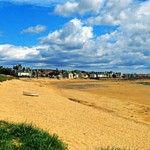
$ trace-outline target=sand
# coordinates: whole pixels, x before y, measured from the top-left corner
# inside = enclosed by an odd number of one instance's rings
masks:
[[[35,79],[24,79],[22,80],[13,80],[1,83],[0,84],[0,120],[19,122],[31,123],[47,131],[51,134],[57,134],[66,144],[67,142],[69,150],[95,150],[102,146],[112,146],[124,148],[124,147],[129,148],[132,150],[150,150],[150,86],[147,86],[136,84],[137,81],[107,81],[85,80],[69,80]],[[38,93],[40,97],[33,97],[22,95],[23,91],[30,91]]]

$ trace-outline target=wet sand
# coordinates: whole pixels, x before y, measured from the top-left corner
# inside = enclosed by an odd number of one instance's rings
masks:
[[[0,120],[4,120],[16,122],[21,122],[32,123],[52,134],[55,133],[66,143],[67,143],[70,150],[95,150],[99,147],[104,146],[124,147],[132,149],[145,150],[150,150],[150,139],[149,141],[150,133],[150,86],[135,84],[136,81],[106,81],[84,80],[63,80],[41,79],[24,79],[22,80],[13,80],[1,83],[0,84]],[[39,97],[24,96],[22,91],[30,91],[38,93]]]
[[[61,87],[62,94],[63,94],[71,100],[87,105],[90,105],[96,108],[104,109],[107,111],[113,112],[117,115],[141,122],[150,123],[150,86],[148,85],[144,85],[138,84],[139,82],[138,80],[136,81],[112,80],[109,81],[105,80],[101,80],[99,81],[95,80],[87,81],[82,80],[80,81],[72,81],[68,82],[63,81],[63,83],[59,83],[57,84],[60,89]],[[77,94],[73,94],[75,89]],[[91,96],[93,98],[88,98]],[[146,82],[150,82],[150,81],[146,81]]]

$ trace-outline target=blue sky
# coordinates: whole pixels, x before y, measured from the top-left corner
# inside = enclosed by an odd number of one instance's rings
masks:
[[[0,0],[0,65],[7,66],[11,66],[21,64],[27,67],[38,68],[49,68],[70,69],[68,70],[76,69],[102,71],[110,70],[115,71],[119,71],[133,73],[150,73],[150,0],[81,0],[6,0]]]

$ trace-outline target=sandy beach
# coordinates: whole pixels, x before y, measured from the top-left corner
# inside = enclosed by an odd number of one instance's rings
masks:
[[[46,130],[51,134],[57,134],[68,146],[69,150],[95,150],[100,147],[112,146],[124,148],[130,148],[130,150],[150,150],[150,86],[136,84],[140,81],[98,80],[62,80],[48,79],[30,79],[12,80],[0,83],[0,120],[5,120],[7,121],[31,123],[42,129]],[[38,97],[24,96],[22,91],[28,91],[38,93]]]

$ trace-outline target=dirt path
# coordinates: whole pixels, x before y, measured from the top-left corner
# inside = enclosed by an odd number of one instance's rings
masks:
[[[0,119],[5,120],[17,122],[23,122],[32,123],[39,127],[44,129],[52,133],[56,133],[63,141],[67,143],[70,150],[94,150],[101,146],[107,146],[126,147],[132,150],[136,149],[141,150],[150,150],[149,146],[150,142],[149,138],[150,136],[150,125],[123,118],[109,111],[101,109],[96,109],[91,106],[96,104],[96,107],[100,107],[96,102],[97,94],[92,94],[86,91],[82,91],[66,89],[59,89],[54,85],[60,81],[56,81],[44,79],[39,79],[37,80],[31,80],[30,83],[27,81],[14,80],[1,83],[0,86]],[[31,97],[22,95],[23,90],[28,90],[36,92],[41,95],[38,97]],[[81,104],[80,102],[73,101],[70,99],[80,99],[86,101],[88,103],[94,103],[90,106]],[[111,100],[111,97],[107,98],[104,94],[101,101],[108,101],[114,103],[116,99]],[[70,96],[68,95],[70,92]]]

